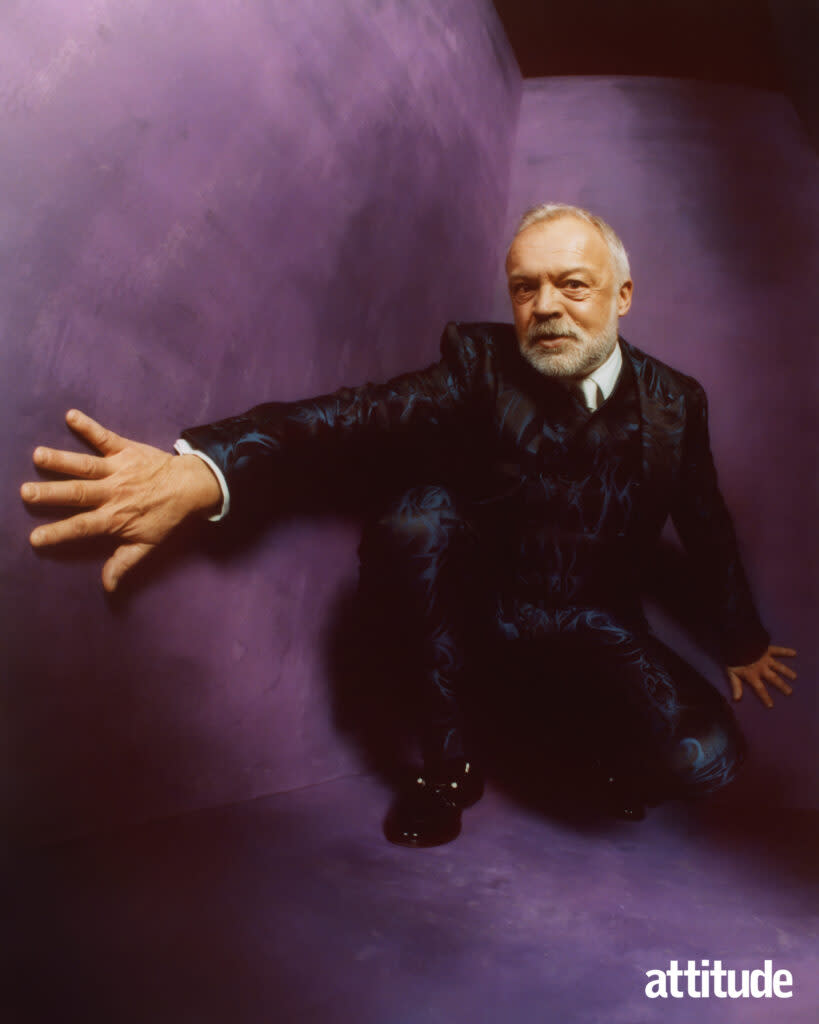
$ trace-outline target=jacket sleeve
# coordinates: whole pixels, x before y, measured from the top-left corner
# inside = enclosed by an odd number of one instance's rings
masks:
[[[481,364],[487,359],[486,343],[463,335],[455,323],[446,326],[441,342],[441,360],[419,371],[400,375],[380,384],[370,383],[305,400],[290,402],[271,402],[255,406],[243,414],[182,431],[181,435],[191,446],[209,457],[222,471],[230,494],[231,508],[252,501],[254,493],[273,484],[287,488],[288,467],[320,463],[320,456],[356,449],[357,443],[375,443],[385,452],[400,451],[402,439],[421,444],[426,440],[433,443],[446,436],[473,398]]]
[[[734,527],[719,487],[709,439],[707,401],[704,390],[697,384],[689,408],[678,497],[672,510],[672,519],[693,565],[705,601],[718,629],[721,651],[726,665],[749,664],[763,654],[770,642],[770,637],[761,622],[741,559]]]

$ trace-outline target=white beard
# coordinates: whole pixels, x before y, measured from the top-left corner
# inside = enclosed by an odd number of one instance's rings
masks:
[[[617,342],[619,320],[614,303],[611,318],[603,330],[594,335],[562,321],[548,321],[530,326],[524,343],[520,346],[523,357],[537,370],[547,376],[553,377],[582,379],[603,363],[613,350]],[[551,351],[536,344],[539,338],[561,337],[565,342],[560,351]]]

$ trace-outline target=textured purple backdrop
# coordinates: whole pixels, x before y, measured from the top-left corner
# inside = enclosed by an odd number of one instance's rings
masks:
[[[746,88],[662,79],[596,77],[526,81],[524,86],[507,218],[508,237],[522,208],[547,198],[588,206],[612,222],[627,244],[635,283],[634,304],[621,329],[630,341],[700,380],[709,394],[713,445],[723,489],[734,515],[761,610],[776,643],[798,647],[800,680],[793,699],[780,698],[771,712],[747,694],[738,710],[755,752],[740,782],[750,800],[762,797],[792,806],[816,806],[819,728],[815,631],[817,614],[816,379],[815,281],[819,275],[819,160],[787,99],[777,94]],[[496,284],[496,316],[502,317],[507,306],[501,277]],[[723,685],[719,668],[694,655],[716,684]]]
[[[553,197],[597,208],[620,229],[633,256],[637,298],[624,330],[630,339],[701,379],[712,395],[714,445],[764,611],[778,640],[803,646],[803,688],[810,688],[815,505],[807,498],[815,368],[806,306],[817,267],[818,169],[786,101],[769,93],[655,80],[579,79],[527,84],[510,189],[508,184],[521,82],[490,4],[455,0],[232,3],[71,5],[53,1],[0,14],[0,121],[0,243],[5,271],[0,283],[5,381],[3,474],[11,498],[2,561],[10,670],[6,705],[14,758],[7,798],[15,830],[51,836],[289,789],[356,770],[359,762],[330,726],[320,640],[336,596],[355,576],[354,535],[347,526],[280,529],[226,561],[185,550],[126,601],[109,606],[98,583],[99,559],[57,560],[35,558],[23,541],[32,521],[14,497],[36,443],[67,445],[62,412],[78,405],[121,432],[165,446],[181,426],[228,414],[269,397],[294,397],[397,372],[432,359],[444,320],[507,316],[497,277],[503,231],[528,202]],[[815,749],[815,705],[806,694],[769,714],[749,703],[742,720],[762,750],[753,770],[767,796],[798,804],[815,798],[804,751]]]
[[[109,607],[98,582],[99,558],[57,563],[35,557],[24,542],[32,521],[15,496],[36,443],[69,446],[63,411],[77,405],[118,431],[165,447],[182,427],[238,411],[267,398],[299,396],[389,375],[431,360],[445,319],[488,315],[521,85],[516,66],[489,0],[417,0],[411,4],[358,0],[209,3],[70,4],[52,0],[0,12],[0,241],[5,395],[3,473],[11,508],[5,519],[3,620],[10,668],[6,703],[14,767],[4,775],[14,828],[34,835],[63,835],[109,822],[165,814],[313,783],[357,769],[357,760],[330,727],[318,639],[339,588],[355,577],[355,538],[350,528],[300,526],[276,533],[228,563],[187,555],[117,608]]]

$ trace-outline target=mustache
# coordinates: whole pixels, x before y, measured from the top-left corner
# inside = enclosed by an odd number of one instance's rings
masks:
[[[559,321],[549,321],[531,325],[527,332],[527,340],[531,343],[541,340],[548,340],[560,337],[566,337],[578,340],[582,340],[572,327]]]

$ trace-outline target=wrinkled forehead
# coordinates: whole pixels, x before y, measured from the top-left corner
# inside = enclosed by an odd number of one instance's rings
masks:
[[[576,217],[566,216],[555,220],[537,222],[524,229],[513,240],[508,253],[506,263],[507,274],[518,273],[547,273],[569,267],[587,267],[601,276],[606,276],[613,272],[613,261],[608,245],[599,230],[593,225]]]

